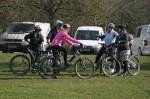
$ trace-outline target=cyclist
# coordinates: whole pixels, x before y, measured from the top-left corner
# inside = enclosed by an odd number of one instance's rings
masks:
[[[61,30],[63,23],[62,21],[58,20],[57,20],[54,26],[51,30],[46,38],[48,43],[51,43],[54,38],[55,37],[57,32],[59,32],[59,30]]]
[[[25,41],[27,41],[29,44],[29,48],[34,51],[36,55],[34,56],[36,56],[35,59],[35,63],[36,63],[39,57],[39,52],[41,48],[41,45],[44,40],[43,36],[41,34],[41,28],[39,26],[35,26],[34,29],[34,31],[28,34],[24,37]],[[36,70],[36,66],[31,67],[34,69],[32,70]]]
[[[97,63],[104,52],[108,46],[114,43],[115,43],[116,38],[118,35],[118,33],[114,30],[115,26],[115,24],[111,23],[109,23],[107,29],[107,33],[106,31],[105,35],[101,36],[98,36],[102,39],[104,39],[105,43],[104,44],[97,54],[96,57],[94,64],[96,67],[97,65]]]
[[[52,44],[51,42],[53,52],[55,55],[56,49],[57,51],[61,51],[65,54],[63,55],[64,59],[64,66],[67,67],[71,64],[68,64],[67,59],[67,53],[66,48],[65,48],[61,45],[65,42],[66,42],[71,45],[74,46],[80,45],[80,42],[70,36],[68,33],[70,31],[70,27],[72,27],[68,24],[64,24],[61,31],[58,32],[52,41]]]
[[[127,70],[128,66],[127,68],[128,64],[128,59],[131,53],[131,47],[133,43],[133,36],[129,34],[128,34],[127,30],[127,26],[125,25],[119,25],[117,29],[118,29],[118,32],[119,34],[116,39],[117,49],[118,56],[121,62],[123,62],[123,67],[122,65],[123,69],[123,75],[126,74]]]

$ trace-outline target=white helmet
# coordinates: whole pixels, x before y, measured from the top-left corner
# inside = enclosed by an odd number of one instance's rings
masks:
[[[59,27],[63,25],[63,21],[59,20],[57,20],[55,24],[56,27]]]
[[[115,28],[115,24],[114,23],[110,23],[109,22],[108,27],[113,28]]]

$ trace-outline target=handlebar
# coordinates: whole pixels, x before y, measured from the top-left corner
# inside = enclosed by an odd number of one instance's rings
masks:
[[[72,50],[73,48],[73,52],[80,51],[81,47],[79,46],[73,46]]]
[[[105,37],[105,35],[98,35],[97,38],[99,38],[103,40]]]

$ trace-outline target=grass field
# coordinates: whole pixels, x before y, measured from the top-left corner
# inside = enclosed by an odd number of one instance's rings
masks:
[[[8,63],[12,56],[13,55],[7,54],[0,54],[0,99],[150,99],[150,56],[148,56],[140,57],[140,61],[142,65],[140,74],[136,76],[129,76],[109,78],[105,77],[104,76],[97,73],[96,76],[90,79],[85,79],[87,80],[80,79],[74,75],[73,74],[75,73],[69,73],[65,75],[60,75],[60,79],[42,79],[36,74],[29,74],[26,76],[20,77],[12,75],[13,74],[9,72]],[[88,56],[93,60],[94,60],[95,56]]]

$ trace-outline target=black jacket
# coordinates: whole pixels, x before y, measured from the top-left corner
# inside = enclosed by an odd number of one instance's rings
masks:
[[[132,39],[128,33],[124,34],[119,34],[116,39],[116,43],[118,47],[118,50],[130,50],[130,42]]]
[[[37,49],[37,48],[41,47],[41,45],[44,40],[43,36],[39,33],[36,33],[35,31],[33,32],[28,34],[23,38],[28,42],[29,42],[29,47],[33,49]],[[29,39],[30,41],[28,41]]]
[[[52,41],[56,35],[57,33],[57,27],[54,27],[54,29],[53,27],[46,38],[48,40],[49,38],[51,43]]]

